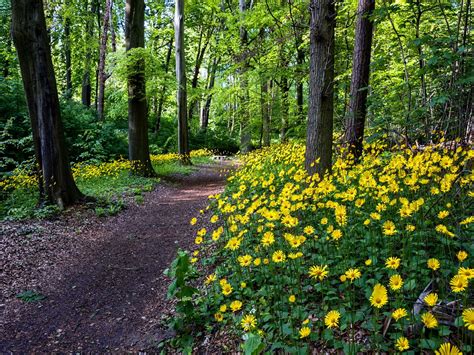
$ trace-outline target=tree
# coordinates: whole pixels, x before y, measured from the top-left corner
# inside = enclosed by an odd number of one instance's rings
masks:
[[[240,91],[241,89],[239,104],[239,110],[241,122],[240,149],[244,154],[250,150],[251,142],[251,137],[250,116],[248,107],[249,103],[248,73],[249,67],[248,38],[248,32],[244,23],[240,24],[240,43],[241,47],[240,60]],[[246,0],[239,0],[239,9],[241,16],[245,16],[245,14],[248,10],[248,8]]]
[[[371,48],[373,28],[371,17],[375,7],[375,0],[359,0],[358,5],[358,10],[355,34],[355,44],[353,54],[353,62],[350,93],[350,102],[348,115],[346,121],[345,135],[344,140],[353,156],[355,161],[359,160],[362,153],[362,148],[367,108],[367,99],[370,69]]]
[[[111,8],[112,8],[112,0],[106,0],[105,10],[104,12],[103,21],[102,34],[99,52],[98,79],[98,88],[97,107],[99,121],[104,119],[105,88],[105,83],[107,79],[105,69],[106,58],[107,48],[107,43],[109,28]]]
[[[147,109],[145,75],[145,63],[144,58],[139,55],[141,53],[134,53],[133,50],[139,48],[144,48],[144,15],[145,9],[144,0],[127,0],[125,28],[126,44],[126,48],[129,62],[128,71],[128,116],[129,126],[128,130],[129,144],[129,159],[131,162],[132,173],[143,176],[148,177],[155,175],[151,163],[149,151]]]
[[[305,166],[309,174],[317,173],[321,176],[326,172],[331,170],[332,158],[333,109],[334,51],[335,8],[334,0],[311,0],[310,7],[311,18],[310,27],[310,67],[309,100],[305,161]]]
[[[182,164],[190,164],[189,153],[188,131],[187,116],[187,102],[186,79],[185,53],[184,50],[184,0],[176,0],[175,5],[175,15],[174,19],[175,35],[176,76],[178,88],[177,89],[177,105],[178,127],[178,151]]]
[[[32,128],[35,151],[39,175],[39,187],[41,199],[56,204],[62,208],[72,204],[83,198],[74,181],[67,156],[61,119],[57,89],[43,7],[43,2],[39,0],[11,0],[12,14],[12,34],[18,57]]]

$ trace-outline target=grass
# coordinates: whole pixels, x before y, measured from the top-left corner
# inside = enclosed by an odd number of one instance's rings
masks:
[[[123,208],[124,204],[123,199],[128,196],[134,196],[137,203],[143,203],[143,193],[153,190],[154,186],[160,182],[160,177],[166,177],[175,174],[189,175],[196,169],[196,165],[208,163],[211,161],[209,157],[197,157],[192,159],[194,166],[182,166],[176,161],[154,163],[153,167],[157,174],[158,178],[146,178],[130,175],[127,170],[120,171],[116,176],[104,176],[88,178],[78,178],[76,182],[80,190],[86,195],[96,198],[99,202],[96,208],[96,212],[99,216],[116,214]],[[39,208],[38,203],[39,195],[37,189],[27,188],[19,188],[10,192],[0,204],[0,220],[19,220],[31,218],[46,218],[59,212],[58,207],[49,205]]]

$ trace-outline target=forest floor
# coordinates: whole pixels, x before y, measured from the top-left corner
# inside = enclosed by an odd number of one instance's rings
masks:
[[[0,353],[71,352],[138,351],[152,348],[162,340],[171,336],[163,320],[171,311],[171,303],[165,299],[169,280],[162,274],[174,258],[178,248],[187,249],[192,247],[194,239],[193,229],[188,221],[207,205],[209,195],[221,192],[225,183],[225,177],[220,171],[231,166],[229,161],[217,164],[202,165],[189,175],[172,176],[145,195],[144,203],[139,205],[130,200],[126,209],[115,216],[99,217],[90,209],[73,209],[52,220],[46,220],[2,223],[0,242]],[[29,302],[16,298],[23,291],[34,291],[30,296],[45,299]]]

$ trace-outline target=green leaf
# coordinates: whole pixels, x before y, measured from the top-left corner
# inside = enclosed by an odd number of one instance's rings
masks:
[[[34,302],[41,301],[47,298],[46,297],[46,296],[42,294],[32,290],[28,290],[26,291],[25,291],[16,295],[16,299],[17,298],[25,302]]]
[[[243,344],[241,345],[245,355],[257,355],[261,353],[265,347],[265,345],[260,338],[261,337],[255,334],[251,333],[247,335],[247,338]]]

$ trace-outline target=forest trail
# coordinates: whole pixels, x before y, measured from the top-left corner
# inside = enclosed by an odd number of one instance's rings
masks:
[[[163,272],[174,258],[178,248],[188,248],[194,241],[193,228],[188,221],[207,205],[209,195],[220,192],[224,188],[225,177],[220,174],[220,169],[230,167],[229,163],[224,163],[199,166],[198,170],[187,176],[174,177],[156,187],[154,191],[146,194],[144,203],[140,205],[133,203],[125,210],[115,216],[100,218],[88,210],[66,214],[55,220],[23,223],[13,222],[2,225],[3,234],[0,239],[1,300],[0,341],[0,352],[28,353],[35,352],[75,352],[134,351],[148,349],[170,335],[161,318],[170,311],[170,303],[166,299],[168,281]],[[46,296],[45,300],[26,303],[14,297],[24,290],[33,290]]]

